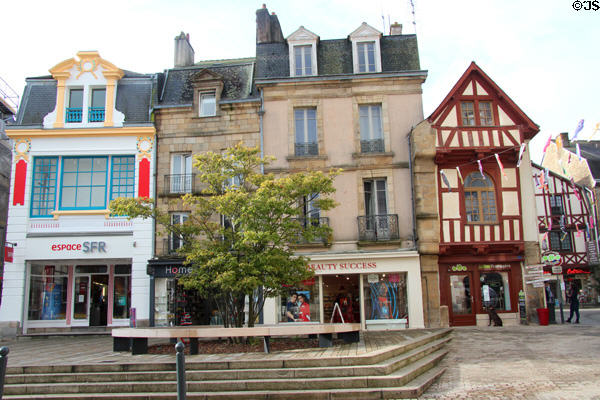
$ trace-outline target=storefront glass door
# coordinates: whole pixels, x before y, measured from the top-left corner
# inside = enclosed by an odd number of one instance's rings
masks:
[[[451,300],[450,323],[452,326],[471,325],[475,325],[476,321],[475,319],[474,300],[472,290],[472,274],[468,272],[464,273],[449,275],[450,293]]]
[[[87,325],[88,316],[89,294],[89,288],[90,276],[79,276],[75,278],[74,297],[73,295],[74,308],[73,317],[75,321],[85,321],[85,325]]]

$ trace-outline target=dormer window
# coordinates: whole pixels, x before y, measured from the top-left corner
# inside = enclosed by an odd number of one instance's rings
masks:
[[[365,23],[364,23],[349,35],[350,41],[352,42],[353,62],[353,69],[354,73],[374,73],[382,71],[381,62],[380,40],[382,33]]]
[[[364,73],[365,72],[376,72],[375,55],[375,42],[372,41],[368,42],[361,42],[357,43],[358,63],[358,72]]]
[[[71,89],[69,92],[69,105],[66,110],[66,116],[65,120],[69,123],[75,123],[82,122],[83,108],[83,89]]]
[[[300,46],[294,46],[295,72],[295,76],[308,76],[312,75],[312,46],[308,45],[304,45]]]
[[[103,122],[105,118],[105,111],[106,93],[106,89],[92,89],[91,100],[91,105],[88,111],[88,122]]]
[[[316,51],[318,36],[301,26],[298,30],[291,34],[287,39],[289,50],[290,77],[304,76],[313,76],[318,74],[317,67],[317,56]]]
[[[199,98],[200,99],[199,103],[199,117],[216,116],[216,97],[214,92],[206,92],[204,93],[200,93]]]

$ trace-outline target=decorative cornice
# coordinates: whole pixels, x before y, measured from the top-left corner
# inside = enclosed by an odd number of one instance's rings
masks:
[[[7,135],[14,140],[20,139],[42,137],[86,137],[109,136],[155,136],[156,130],[154,126],[135,126],[131,127],[113,127],[93,128],[71,129],[7,129]]]

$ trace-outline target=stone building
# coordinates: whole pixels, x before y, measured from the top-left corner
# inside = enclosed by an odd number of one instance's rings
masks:
[[[187,193],[198,193],[200,189],[193,166],[193,155],[209,151],[219,153],[241,142],[248,147],[260,146],[259,121],[260,100],[252,83],[255,70],[255,58],[248,58],[194,62],[195,55],[188,36],[182,33],[175,38],[175,66],[159,74],[156,103],[154,109],[155,124],[157,132],[156,204],[159,209],[170,212],[172,224],[183,223],[189,217],[189,209],[181,202],[181,197]],[[176,282],[177,275],[188,271],[174,251],[181,245],[181,238],[166,234],[160,226],[156,226],[154,258],[149,261],[151,324],[158,326],[171,324],[178,325],[183,323],[206,324],[219,322],[210,302],[182,289]]]
[[[154,128],[151,119],[152,95],[155,85],[155,76],[125,71],[104,59],[95,51],[84,51],[50,68],[51,75],[28,79],[15,124],[7,127],[7,134],[14,142],[12,157],[7,240],[16,244],[13,262],[5,264],[0,321],[3,334],[67,331],[103,331],[114,326],[128,326],[132,317],[142,325],[148,323],[148,282],[146,264],[152,253],[152,226],[151,222],[111,215],[107,204],[116,197],[154,197],[154,186],[151,176],[155,163]],[[130,313],[131,308],[137,310],[136,316]]]
[[[280,174],[309,170],[344,169],[335,180],[337,207],[325,213],[313,204],[318,194],[300,200],[307,223],[330,224],[334,237],[297,245],[297,252],[311,258],[310,266],[316,273],[316,278],[289,289],[291,293],[305,294],[310,303],[311,321],[327,322],[340,318],[334,303],[342,304],[346,321],[360,321],[364,329],[415,328],[424,327],[422,280],[419,255],[416,247],[408,137],[412,127],[422,120],[421,86],[428,74],[420,68],[416,36],[402,34],[400,24],[392,25],[390,34],[385,35],[364,22],[343,39],[324,40],[303,25],[284,39],[277,16],[264,7],[257,11],[256,82],[265,109],[262,118],[265,154],[277,157],[267,171]],[[288,298],[270,299],[265,305],[264,322],[285,322]]]
[[[507,325],[519,323],[519,294],[524,288],[527,302],[527,312],[535,314],[535,309],[544,305],[543,290],[523,283],[523,273],[527,266],[540,264],[540,256],[531,167],[526,144],[540,129],[506,94],[501,88],[473,62],[434,112],[413,130],[411,138],[414,167],[414,181],[418,240],[425,286],[429,301],[429,324],[472,325],[488,325],[487,307],[494,307]]]

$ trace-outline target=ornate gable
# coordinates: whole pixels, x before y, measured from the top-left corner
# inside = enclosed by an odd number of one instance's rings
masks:
[[[367,24],[368,23],[364,22],[355,30],[349,34],[350,39],[375,38],[373,37],[379,38],[382,36],[382,32],[381,32]]]
[[[312,32],[308,30],[303,26],[300,26],[300,27],[285,39],[289,42],[304,41],[315,41],[319,39],[319,36]]]

